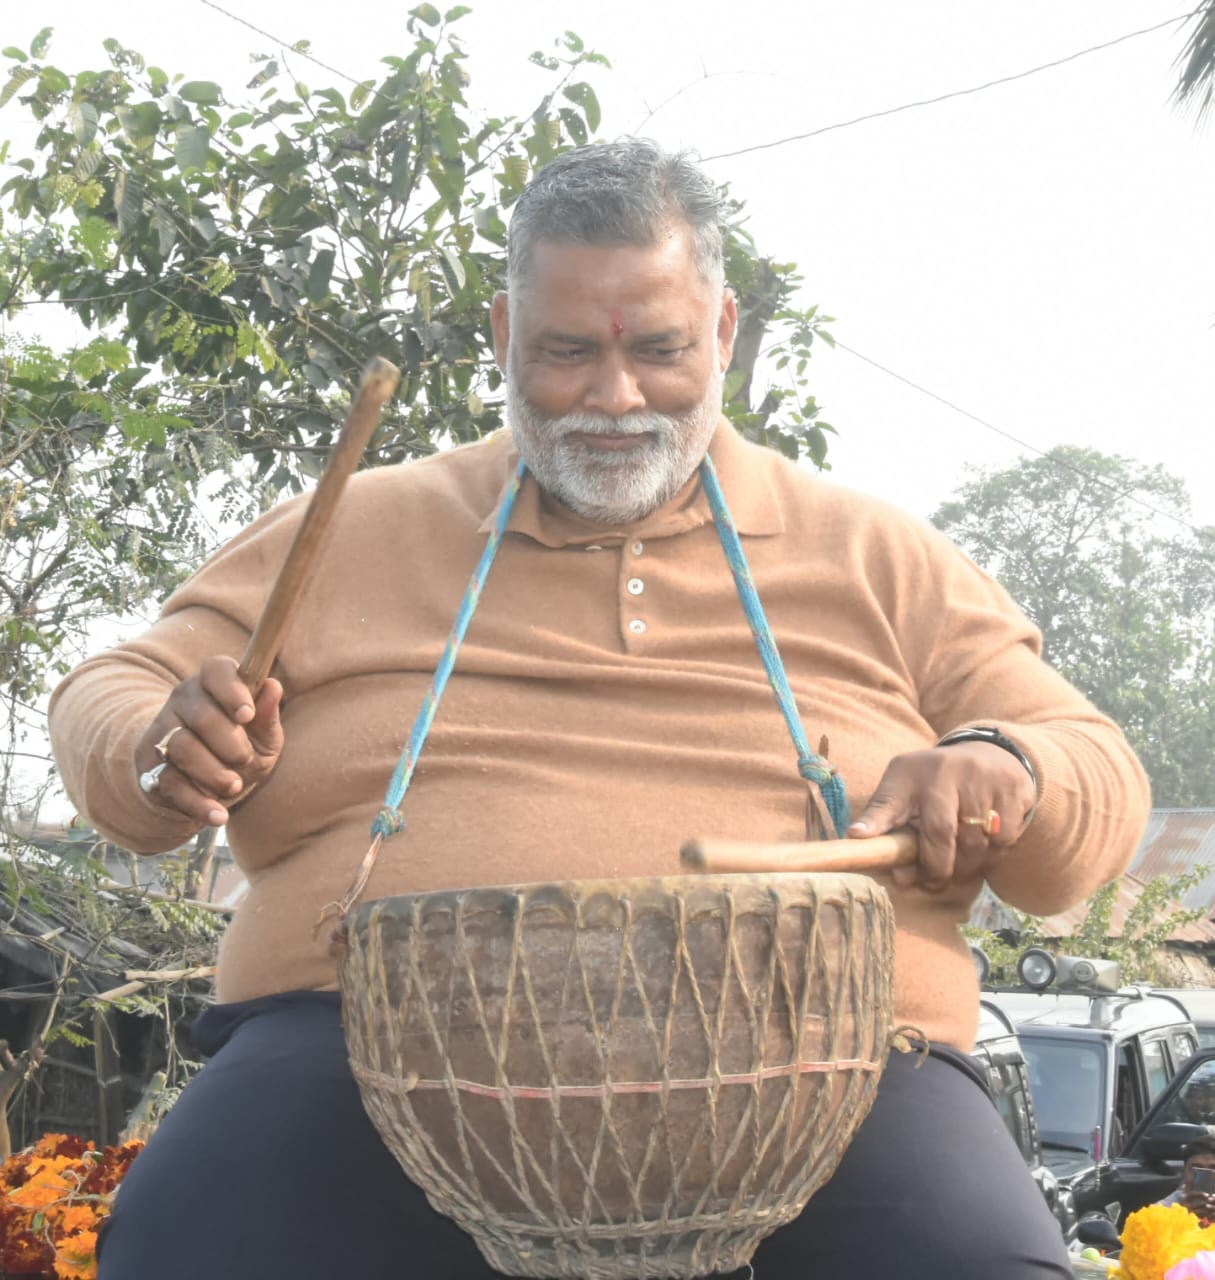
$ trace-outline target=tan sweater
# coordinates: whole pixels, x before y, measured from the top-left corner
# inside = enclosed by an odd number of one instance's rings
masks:
[[[805,839],[805,788],[699,487],[633,528],[605,534],[554,505],[527,479],[403,809],[409,829],[386,842],[365,897],[475,885],[674,873],[680,844],[695,836],[781,841]],[[890,758],[965,724],[999,725],[1034,761],[1042,797],[1034,822],[993,879],[993,889],[1015,908],[1049,914],[1080,900],[1128,865],[1150,804],[1145,777],[1118,730],[1038,657],[1039,636],[998,587],[929,526],[799,469],[721,426],[711,450],[813,745],[826,733],[858,814]],[[305,593],[275,672],[283,679],[286,746],[275,774],[233,812],[227,836],[251,887],[220,946],[218,998],[227,1002],[290,989],[333,987],[334,964],[312,926],[322,906],[345,892],[369,844],[369,830],[516,459],[508,433],[472,446],[353,479],[320,569]],[[303,509],[293,499],[242,532],[167,602],[161,620],[141,638],[86,661],[56,689],[50,713],[55,751],[69,795],[105,836],[138,852],[162,852],[194,833],[138,790],[132,750],[174,684],[212,653],[240,655]],[[977,1019],[976,980],[960,931],[981,884],[955,882],[941,894],[891,889],[898,922],[896,1017],[961,1048],[970,1047]]]

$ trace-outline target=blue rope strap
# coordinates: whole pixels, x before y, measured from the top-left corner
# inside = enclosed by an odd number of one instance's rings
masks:
[[[849,806],[843,781],[822,756],[811,752],[777,646],[763,611],[743,549],[710,458],[706,454],[700,469],[715,525],[745,613],[771,685],[796,750],[800,776],[818,786],[837,833],[842,833],[850,823]],[[405,829],[406,823],[400,808],[455,663],[526,474],[525,464],[520,461],[502,502],[488,540],[467,587],[445,647],[388,788],[384,805],[377,814],[370,831],[377,841]]]
[[[811,751],[776,643],[767,620],[711,458],[706,454],[699,469],[721,545],[735,581],[737,591],[770,683],[796,750],[800,776],[818,786],[837,833],[842,836],[850,823],[850,809],[843,780],[822,756]]]
[[[371,827],[372,835],[384,838],[404,829],[406,824],[399,807],[407,790],[442,697],[498,549],[526,473],[525,464],[520,461],[505,495],[484,549],[467,587],[445,647],[387,790],[384,807],[378,813]]]

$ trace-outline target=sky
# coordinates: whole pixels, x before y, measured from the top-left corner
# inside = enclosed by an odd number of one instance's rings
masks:
[[[1196,522],[1215,522],[1213,415],[1215,411],[1215,127],[1201,127],[1169,102],[1186,28],[1181,22],[1012,81],[928,105],[910,105],[1010,77],[1186,14],[1190,5],[1146,0],[1026,0],[1002,6],[959,0],[757,0],[731,8],[680,0],[483,0],[458,24],[470,52],[470,101],[496,113],[529,111],[547,84],[526,56],[571,28],[613,65],[590,76],[603,106],[602,137],[638,132],[705,157],[708,171],[746,201],[761,251],[798,264],[805,281],[799,302],[834,316],[838,349],[819,351],[809,375],[824,416],[840,432],[831,453],[836,478],[926,516],[963,480],[964,466],[1007,466],[1026,453],[1072,442],[1163,465],[1189,480]],[[70,71],[103,65],[102,39],[111,35],[170,72],[219,81],[234,93],[251,75],[249,57],[305,38],[327,70],[295,54],[292,69],[313,88],[378,75],[381,57],[407,50],[406,8],[358,0],[331,7],[272,1],[51,0],[24,19],[8,9],[5,41],[26,45],[42,24],[56,28],[49,59]],[[33,134],[10,107],[0,114],[0,136],[27,143]],[[816,136],[771,147],[762,144],[822,129]]]
[[[493,0],[477,6],[458,24],[470,52],[471,102],[496,112],[528,110],[547,82],[526,56],[572,28],[613,67],[590,75],[603,105],[602,136],[639,132],[706,157],[708,171],[746,201],[761,250],[798,265],[806,281],[799,302],[831,314],[840,348],[820,350],[809,376],[824,417],[840,431],[831,455],[835,477],[925,516],[962,481],[964,465],[999,466],[1059,443],[1087,445],[1165,466],[1189,480],[1197,521],[1215,523],[1215,443],[1215,255],[1209,251],[1215,196],[1215,134],[1169,103],[1186,26],[1181,22],[1012,81],[928,105],[909,105],[1013,76],[1184,14],[1188,6],[1139,0],[1025,0],[1011,7],[932,0],[758,0],[733,10],[682,0]],[[305,38],[323,67],[293,54],[292,69],[313,88],[379,74],[379,58],[409,48],[404,7],[392,11],[377,0],[347,0],[336,8],[257,0],[240,3],[53,0],[24,24],[9,16],[6,38],[26,46],[40,24],[55,27],[50,59],[70,71],[102,63],[101,41],[110,34],[169,71],[219,81],[233,93],[250,77],[250,57]],[[0,116],[0,135],[21,143],[31,135],[11,109]],[[818,135],[772,147],[762,144],[842,124]]]

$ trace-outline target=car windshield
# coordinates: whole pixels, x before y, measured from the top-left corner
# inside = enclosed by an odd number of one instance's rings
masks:
[[[1043,1146],[1087,1151],[1091,1149],[1093,1129],[1103,1125],[1102,1100],[1105,1095],[1103,1057],[1098,1046],[1085,1042],[1054,1038],[1035,1039],[1031,1033],[1021,1032],[1021,1039],[1029,1069],[1031,1089]]]

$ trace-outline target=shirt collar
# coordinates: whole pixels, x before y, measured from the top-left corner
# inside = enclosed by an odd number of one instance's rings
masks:
[[[680,495],[645,519],[626,526],[606,527],[580,518],[545,494],[529,471],[507,524],[507,532],[517,533],[551,548],[618,541],[630,538],[649,539],[674,536],[713,522],[711,512],[698,475]],[[732,517],[740,536],[770,536],[783,532],[785,525],[771,471],[780,460],[767,449],[746,442],[725,418],[720,420],[708,448]],[[507,472],[492,509],[478,527],[481,533],[490,533],[519,458],[508,431],[503,433],[507,447],[500,452]]]

